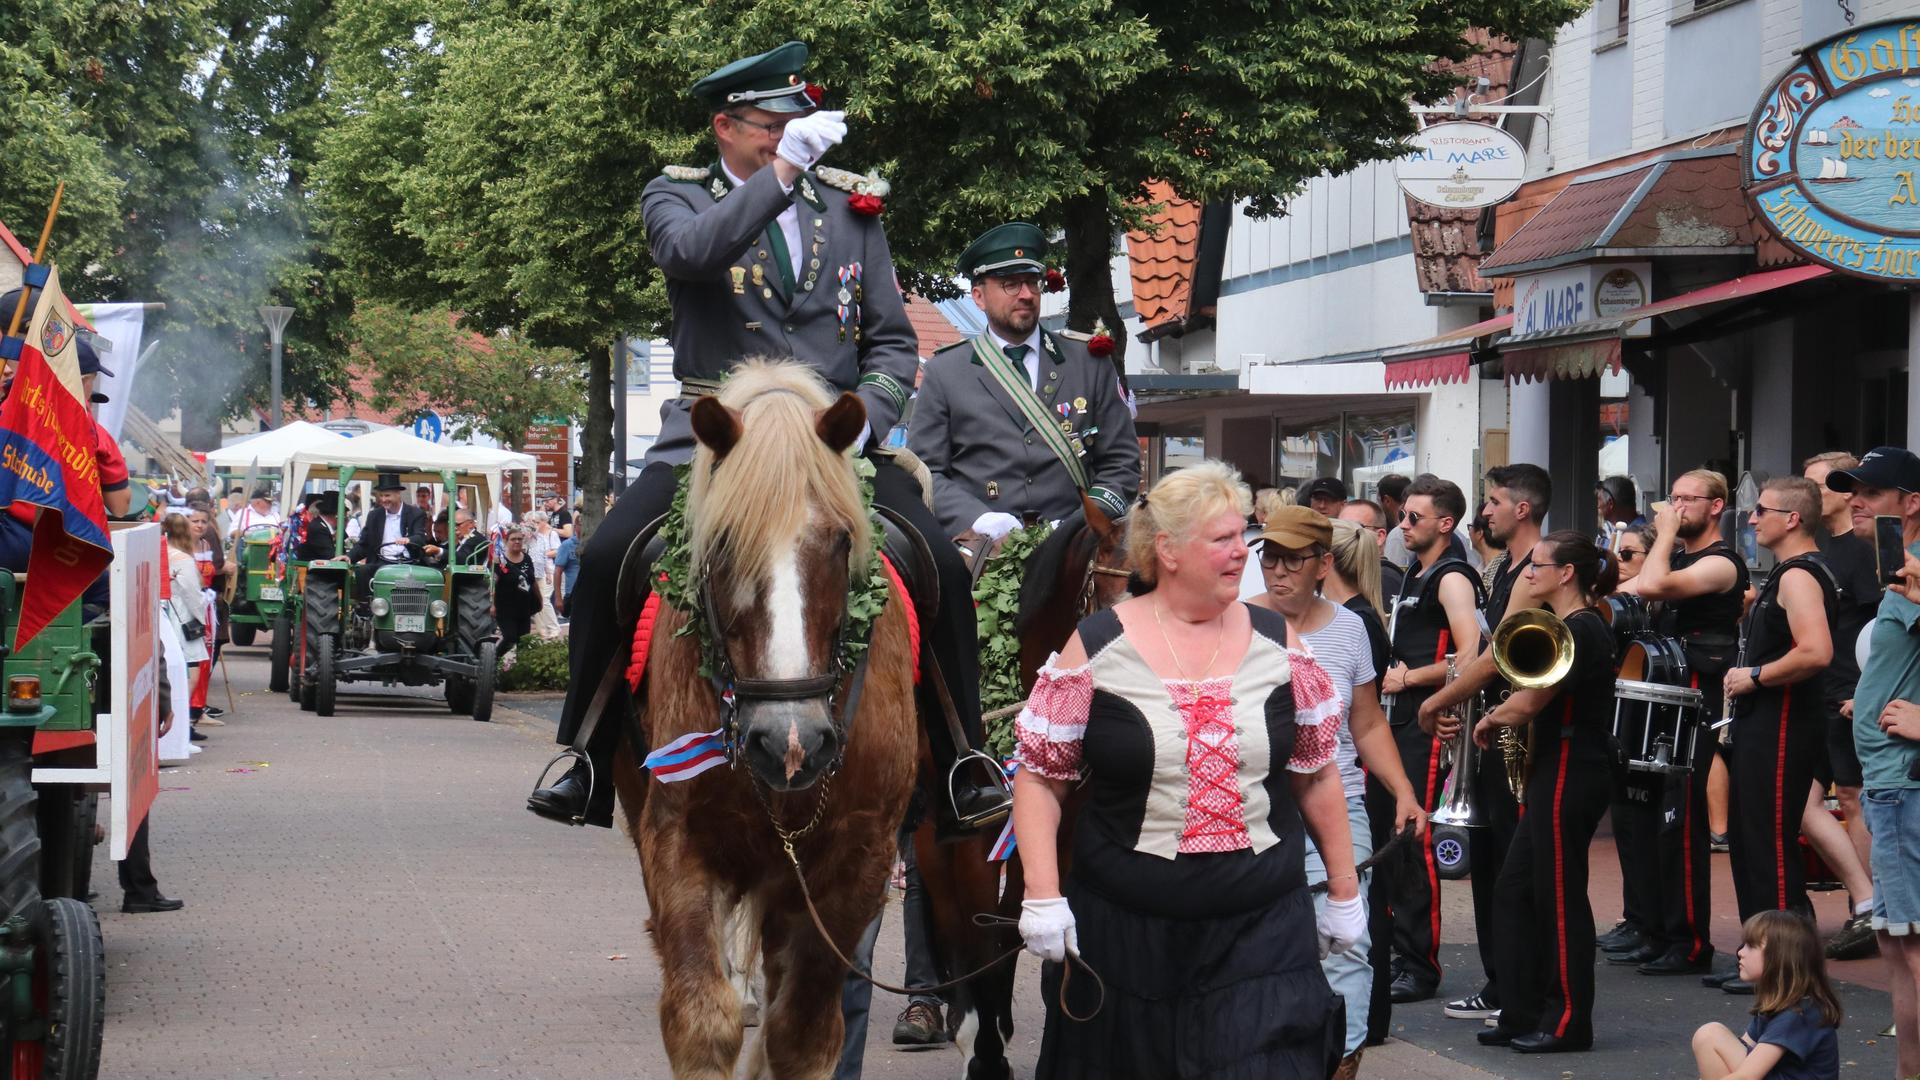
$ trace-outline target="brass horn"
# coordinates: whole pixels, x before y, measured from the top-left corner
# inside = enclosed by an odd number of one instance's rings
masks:
[[[1571,670],[1574,660],[1574,642],[1565,621],[1545,609],[1527,609],[1507,616],[1493,632],[1491,650],[1496,668],[1513,689],[1549,689],[1561,682]],[[1499,747],[1503,756],[1509,786],[1517,802],[1524,803],[1524,788],[1532,750],[1532,723],[1528,723],[1524,736],[1517,727],[1502,727],[1499,733]]]

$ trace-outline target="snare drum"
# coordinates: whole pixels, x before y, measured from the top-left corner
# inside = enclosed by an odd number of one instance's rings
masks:
[[[1694,768],[1703,711],[1703,694],[1691,686],[1684,653],[1678,639],[1644,635],[1627,644],[1616,683],[1616,704],[1612,733],[1619,757],[1629,770],[1656,773],[1687,773]]]

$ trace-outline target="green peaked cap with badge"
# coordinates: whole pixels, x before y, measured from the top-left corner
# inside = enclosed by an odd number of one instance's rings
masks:
[[[960,256],[958,267],[961,276],[971,279],[983,277],[1045,272],[1046,236],[1038,226],[1023,222],[1011,222],[994,227],[973,241]]]
[[[719,111],[737,105],[754,107],[775,113],[806,113],[815,110],[816,104],[808,92],[808,83],[798,75],[809,59],[808,45],[797,41],[790,41],[769,51],[732,62],[698,80],[690,89],[691,94]]]

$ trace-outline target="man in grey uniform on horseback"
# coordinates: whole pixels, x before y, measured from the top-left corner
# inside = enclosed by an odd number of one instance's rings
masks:
[[[735,363],[754,355],[793,356],[864,402],[868,424],[855,449],[873,452],[907,403],[918,365],[916,337],[908,321],[880,217],[885,181],[814,165],[847,133],[843,112],[819,110],[814,90],[799,76],[808,56],[805,44],[793,42],[728,65],[695,83],[691,92],[710,107],[719,159],[708,166],[672,166],[645,187],[643,214],[654,260],[667,279],[675,370],[684,392],[662,408],[661,432],[641,472],[585,546],[572,616],[570,685],[557,736],[578,758],[562,779],[531,794],[528,809],[559,821],[610,826],[613,796],[609,767],[627,707],[624,683],[612,675],[632,626],[622,626],[614,608],[621,568],[635,539],[670,507],[675,488],[674,467],[692,460],[691,401],[714,392]],[[922,711],[940,779],[979,741],[977,650],[968,574],[909,474],[884,456],[875,455],[875,503],[915,527],[929,542],[939,581],[939,609],[920,614],[963,738],[952,737],[934,693],[923,693]],[[1003,818],[1011,802],[1008,790],[980,768],[961,768],[935,811],[960,828],[982,828]]]
[[[1045,291],[1045,237],[1036,225],[1018,222],[999,225],[976,239],[959,258],[959,273],[973,282],[972,297],[988,317],[987,333],[938,351],[927,364],[908,433],[908,447],[931,469],[934,478],[935,508],[949,537],[972,531],[991,541],[1024,524],[1026,517],[1057,522],[1081,509],[1081,495],[1089,496],[1111,520],[1125,515],[1140,485],[1141,464],[1134,424],[1111,361],[1091,354],[1086,336],[1045,331],[1039,324],[1040,295]]]

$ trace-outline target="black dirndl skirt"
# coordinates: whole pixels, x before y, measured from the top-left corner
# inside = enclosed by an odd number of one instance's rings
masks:
[[[1189,1080],[1323,1080],[1335,1070],[1345,1049],[1344,1003],[1330,988],[1319,965],[1313,904],[1306,888],[1293,889],[1266,907],[1230,916],[1189,920],[1151,916],[1125,907],[1070,881],[1066,891],[1076,918],[1080,954],[1104,982],[1104,997],[1094,979],[1077,966],[1068,982],[1067,1008],[1085,1022],[1064,1016],[1060,1006],[1061,964],[1044,963],[1041,977],[1047,1020],[1035,1076],[1044,1080]]]

